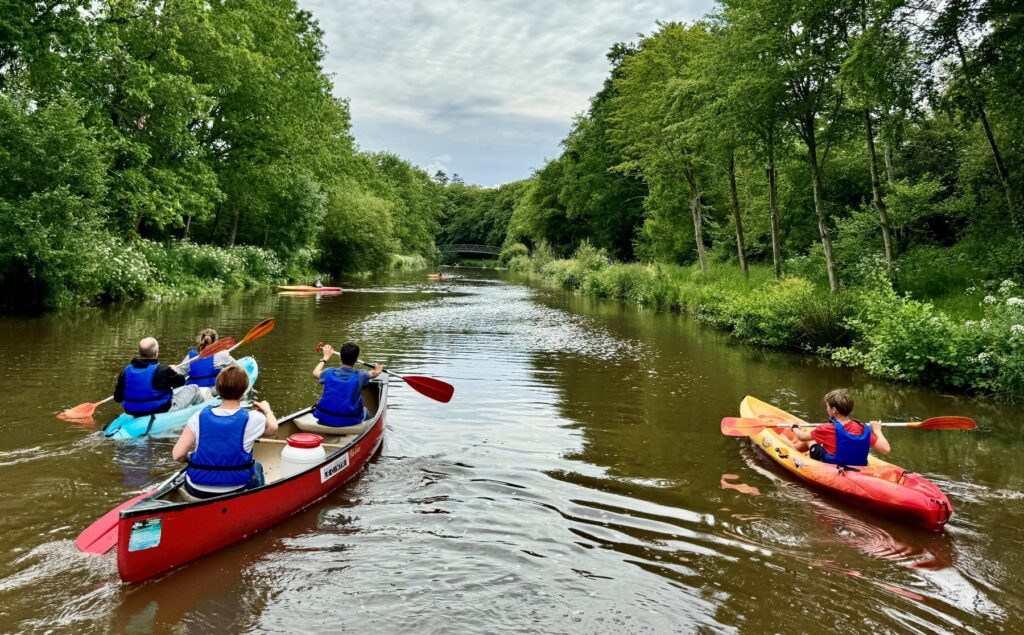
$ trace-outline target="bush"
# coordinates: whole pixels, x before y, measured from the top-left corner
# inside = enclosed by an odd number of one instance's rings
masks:
[[[523,243],[513,243],[503,248],[499,255],[499,261],[502,266],[508,266],[511,261],[516,258],[526,257],[530,254],[528,248]]]
[[[863,294],[859,314],[847,319],[847,324],[857,335],[857,345],[834,350],[833,358],[850,365],[863,367],[872,374],[897,380],[963,388],[977,383],[979,370],[970,359],[977,346],[975,338],[946,315],[937,311],[931,303],[918,301],[898,294],[883,275],[878,275]]]
[[[398,271],[410,271],[427,269],[429,265],[426,258],[418,254],[405,255],[399,254],[393,254],[390,263],[390,269]]]

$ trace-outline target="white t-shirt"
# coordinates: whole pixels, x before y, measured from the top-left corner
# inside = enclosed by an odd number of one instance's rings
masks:
[[[243,438],[243,447],[246,452],[252,451],[255,441],[261,437],[265,431],[266,419],[265,415],[255,410],[248,410],[249,416]],[[235,490],[238,486],[225,486],[197,485],[185,476],[191,486],[198,490],[213,492],[225,492]],[[200,413],[195,413],[188,421],[186,426],[195,435],[197,447],[199,442],[199,419]],[[235,414],[239,409],[226,409],[217,407],[212,410],[213,414],[220,416],[229,416]]]

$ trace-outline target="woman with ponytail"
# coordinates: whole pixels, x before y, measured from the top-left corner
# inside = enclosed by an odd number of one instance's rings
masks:
[[[193,359],[202,352],[205,348],[218,340],[218,335],[215,330],[208,328],[202,330],[197,337],[197,347],[190,350],[183,361],[178,366],[178,372],[188,375],[188,385],[194,385],[200,388],[206,398],[212,396],[218,375],[222,369],[227,367],[236,362],[227,351],[218,352],[207,358]]]

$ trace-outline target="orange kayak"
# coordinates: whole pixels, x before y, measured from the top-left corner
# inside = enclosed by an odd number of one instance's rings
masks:
[[[953,508],[944,493],[928,479],[870,455],[867,466],[847,468],[814,460],[794,448],[792,431],[786,428],[767,428],[749,436],[755,445],[776,463],[814,487],[860,507],[931,531],[940,531],[953,514]],[[769,422],[804,422],[800,418],[748,395],[740,404],[741,417],[756,418]]]
[[[279,285],[278,288],[282,291],[301,293],[327,293],[338,294],[343,292],[342,287],[318,287],[310,285]]]

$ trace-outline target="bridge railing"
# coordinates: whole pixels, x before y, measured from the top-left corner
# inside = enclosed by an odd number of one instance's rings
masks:
[[[499,255],[502,249],[500,246],[496,246],[473,244],[446,244],[437,246],[441,253],[473,253],[491,255]]]

